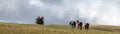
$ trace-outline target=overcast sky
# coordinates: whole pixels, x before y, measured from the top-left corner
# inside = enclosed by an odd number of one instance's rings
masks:
[[[120,0],[0,0],[0,21],[3,22],[3,21],[8,22],[22,23],[29,24],[36,24],[34,23],[36,18],[39,16],[44,16],[45,20],[45,24],[59,24],[68,25],[69,21],[73,20],[77,21],[75,20],[79,20],[85,23],[96,24],[111,25],[120,25]]]

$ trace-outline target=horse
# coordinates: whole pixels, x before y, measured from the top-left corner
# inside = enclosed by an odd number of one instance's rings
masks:
[[[85,26],[85,30],[88,30],[89,28],[89,23],[86,23]]]
[[[78,29],[82,30],[82,27],[83,23],[78,20],[77,21]]]
[[[70,21],[69,26],[70,24],[72,28],[75,28],[76,26],[76,22],[74,21]]]

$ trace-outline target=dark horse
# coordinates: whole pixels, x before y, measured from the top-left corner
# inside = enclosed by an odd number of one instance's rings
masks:
[[[82,27],[83,23],[78,20],[77,21],[78,29],[82,30]]]
[[[85,30],[88,30],[89,28],[89,23],[86,23],[85,26]]]
[[[74,21],[72,21],[68,24],[72,26],[71,27],[75,28],[76,26],[76,22]]]

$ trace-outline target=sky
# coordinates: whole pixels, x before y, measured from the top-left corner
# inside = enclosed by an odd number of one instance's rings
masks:
[[[96,24],[105,25],[115,25],[119,26],[118,25],[120,26],[120,9],[119,11],[120,7],[120,0],[0,0],[0,21],[3,22],[11,22],[23,24],[35,24],[35,20],[38,16],[42,17],[42,15],[45,19],[44,20],[45,24],[57,24],[68,25],[70,21],[74,21],[79,20],[84,23]]]

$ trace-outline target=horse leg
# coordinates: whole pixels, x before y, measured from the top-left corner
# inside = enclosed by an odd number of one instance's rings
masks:
[[[82,26],[80,26],[80,30],[82,30]]]
[[[72,29],[74,26],[75,25],[72,25]]]
[[[78,24],[77,28],[80,29],[80,26]]]
[[[74,29],[76,27],[75,23],[74,25]]]

